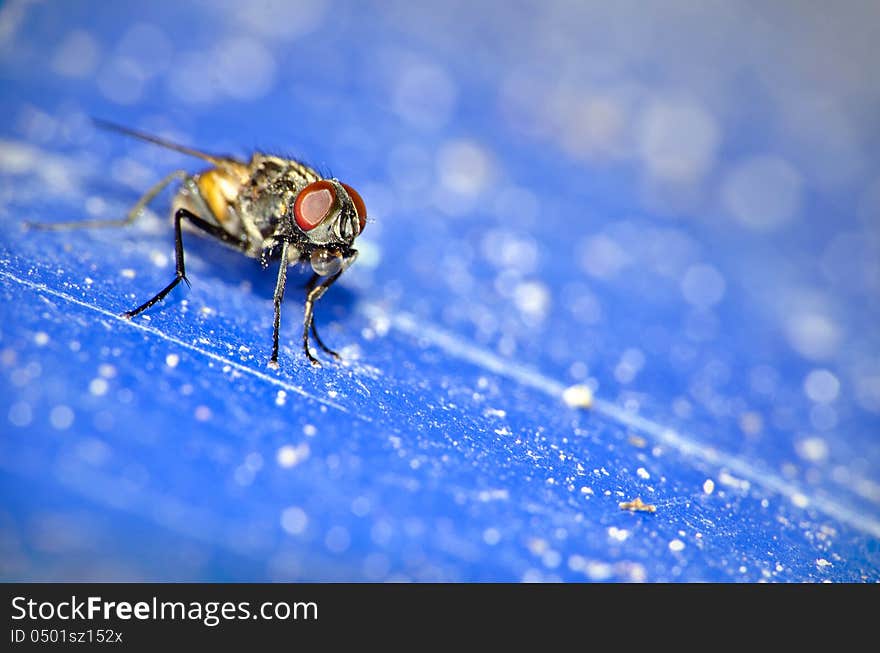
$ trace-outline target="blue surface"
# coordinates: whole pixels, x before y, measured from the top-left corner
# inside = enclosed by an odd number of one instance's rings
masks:
[[[877,581],[880,577],[880,171],[874,6],[853,4],[837,10],[832,23],[821,7],[622,3],[612,10],[603,3],[439,3],[429,6],[312,1],[301,3],[5,3],[0,9],[0,217],[0,574],[4,579],[369,580]],[[20,221],[119,217],[149,185],[178,166],[199,170],[200,162],[90,127],[91,114],[209,150],[246,156],[255,148],[301,157],[359,189],[373,220],[358,241],[362,257],[317,307],[324,337],[346,360],[313,370],[297,346],[305,275],[293,275],[286,298],[280,371],[268,369],[275,272],[204,239],[185,238],[191,284],[131,323],[116,317],[162,287],[174,274],[169,192],[135,228],[62,233],[22,232]],[[576,382],[596,391],[593,410],[572,409],[560,397]],[[657,507],[654,514],[624,512],[617,504],[638,497]]]

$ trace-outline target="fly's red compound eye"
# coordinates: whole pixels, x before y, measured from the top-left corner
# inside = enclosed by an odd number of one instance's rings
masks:
[[[328,181],[321,180],[306,186],[299,194],[294,204],[294,217],[299,227],[305,231],[309,231],[315,228],[327,217],[336,201],[336,193],[332,184]]]
[[[343,183],[340,183],[348,193],[355,207],[360,223],[360,232],[363,232],[366,223],[367,213],[364,201],[358,192],[348,185]]]

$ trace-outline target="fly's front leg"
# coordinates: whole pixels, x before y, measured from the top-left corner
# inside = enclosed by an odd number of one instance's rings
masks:
[[[281,250],[279,271],[273,298],[274,312],[273,335],[273,344],[271,357],[268,366],[274,369],[278,369],[279,334],[280,330],[281,308],[286,285],[288,262],[289,242],[283,241]]]
[[[323,342],[318,333],[313,315],[310,326],[311,330],[311,333],[315,341],[323,351],[330,355],[337,360],[341,358],[339,354],[331,349]],[[309,292],[314,289],[316,282],[320,279],[320,275],[314,272],[307,285],[307,291]]]
[[[312,355],[309,346],[309,333],[312,326],[314,315],[314,304],[341,275],[343,270],[327,278],[310,290],[308,291],[305,305],[305,309],[303,329],[303,350],[313,366],[320,366],[320,361]]]
[[[25,229],[43,230],[62,230],[84,228],[99,228],[128,226],[134,223],[143,213],[146,206],[168,186],[176,180],[186,180],[191,177],[186,170],[177,170],[168,175],[152,187],[133,205],[124,218],[111,220],[84,220],[53,223],[35,222],[24,222]]]

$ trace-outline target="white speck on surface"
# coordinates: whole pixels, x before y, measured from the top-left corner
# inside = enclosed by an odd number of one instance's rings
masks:
[[[259,40],[242,36],[234,36],[217,45],[212,54],[212,70],[207,72],[210,79],[216,80],[220,89],[228,96],[240,100],[255,100],[264,96],[274,86],[277,69],[277,65],[274,55]]]
[[[815,404],[810,411],[810,422],[817,430],[828,431],[834,429],[838,423],[838,419],[837,412],[834,407],[828,404]]]
[[[499,530],[493,527],[489,527],[483,531],[483,541],[488,545],[493,546],[499,543],[501,539],[501,534]]]
[[[135,61],[146,77],[152,77],[165,71],[171,62],[173,45],[168,37],[159,27],[146,23],[138,22],[130,26],[122,36],[117,46],[115,56]]]
[[[163,252],[156,250],[151,251],[149,256],[151,261],[155,267],[160,268],[166,268],[169,264],[169,257]]]
[[[741,429],[746,435],[753,436],[760,434],[763,429],[763,419],[759,413],[752,411],[747,411],[740,416],[739,423]]]
[[[397,73],[392,98],[392,105],[395,112],[411,124],[426,129],[438,129],[447,123],[455,106],[457,92],[455,84],[449,74],[442,68],[436,65],[427,63],[417,63],[405,67]]]
[[[611,577],[613,573],[613,568],[609,563],[591,561],[586,563],[585,571],[588,577],[595,581],[600,581],[605,580]]]
[[[599,234],[588,239],[581,248],[581,253],[579,260],[581,266],[589,275],[602,279],[609,279],[615,276],[631,262],[631,258],[625,249],[618,244],[616,240],[604,234]]]
[[[630,535],[630,531],[612,526],[607,529],[609,537],[620,542],[625,541]]]
[[[505,501],[509,499],[509,492],[505,489],[492,489],[488,490],[481,490],[477,496],[479,501],[483,502],[498,501]]]
[[[713,167],[720,138],[719,128],[714,118],[702,104],[688,99],[665,99],[655,101],[648,105],[640,122],[637,135],[639,154],[650,175],[663,180],[682,183],[695,183]]]
[[[364,517],[370,513],[371,509],[371,502],[366,496],[358,496],[352,502],[351,509],[353,514],[358,517]]]
[[[104,363],[104,364],[99,365],[98,370],[99,375],[105,378],[111,378],[116,377],[117,371],[114,365]]]
[[[634,380],[645,364],[645,358],[643,353],[637,348],[628,348],[623,353],[615,368],[614,373],[615,379],[622,384],[627,384]]]
[[[562,558],[560,553],[556,550],[550,549],[545,552],[542,557],[542,562],[544,566],[550,569],[555,569],[560,565]]]
[[[134,279],[136,276],[136,271],[131,268],[124,268],[120,270],[120,275],[128,279]]]
[[[276,406],[285,406],[287,394],[285,390],[279,390],[276,394],[275,401]]]
[[[805,508],[810,504],[809,498],[805,495],[801,493],[796,493],[791,496],[791,501],[796,507],[801,508]]]
[[[40,331],[34,335],[34,341],[37,346],[44,346],[48,343],[50,339],[48,334],[44,332]]]
[[[292,468],[299,464],[308,458],[310,454],[310,446],[306,443],[301,443],[295,446],[293,445],[285,445],[279,448],[276,453],[276,461],[279,466],[285,468]]]
[[[312,32],[321,25],[332,5],[326,0],[299,0],[295,3],[291,3],[286,0],[271,0],[265,2],[229,5],[233,8],[232,13],[220,12],[221,16],[225,15],[230,18],[234,29],[252,31],[266,39],[276,40],[280,43],[294,43],[303,36]]]
[[[58,45],[51,63],[53,72],[62,76],[70,78],[85,78],[94,72],[98,62],[100,51],[98,44],[88,32],[81,30],[72,30]]]
[[[505,410],[492,408],[488,408],[484,410],[483,415],[487,417],[493,417],[504,418],[507,414]]]
[[[318,433],[317,429],[314,425],[310,424],[305,424],[303,427],[303,434],[307,437],[314,437]]]
[[[811,462],[821,462],[827,459],[829,452],[829,447],[825,440],[819,437],[810,437],[805,439],[801,440],[796,443],[796,449],[798,453],[802,458]]]
[[[702,488],[704,493],[708,495],[713,494],[715,487],[715,482],[711,479],[706,479],[703,484]]]
[[[514,303],[520,311],[528,316],[541,319],[546,316],[550,303],[550,293],[547,287],[542,283],[535,281],[530,281],[521,283],[516,285],[513,292]]]
[[[793,219],[800,210],[803,181],[801,175],[787,162],[774,156],[756,156],[741,163],[732,170],[723,181],[721,192],[721,199],[725,208],[737,221],[752,229],[764,231],[772,230]]]
[[[581,572],[585,570],[587,562],[585,558],[578,554],[572,554],[568,559],[568,566],[571,571]]]
[[[10,408],[8,414],[9,421],[13,426],[22,427],[29,425],[32,421],[33,417],[31,405],[22,401],[20,401],[13,404]]]
[[[723,485],[743,491],[747,491],[750,489],[751,485],[749,481],[744,479],[739,479],[723,469],[718,475],[718,481]]]
[[[650,475],[648,471],[643,467],[639,467],[636,471],[637,475],[641,478],[645,480],[650,479]]]
[[[807,359],[816,360],[828,359],[836,353],[840,345],[841,335],[840,329],[832,319],[821,313],[804,313],[798,312],[789,316],[785,323],[786,333],[789,344],[799,353]]]
[[[141,99],[147,79],[145,72],[140,64],[128,58],[111,57],[106,59],[97,74],[97,85],[103,96],[115,103],[125,105],[132,105]]]
[[[548,548],[548,545],[545,539],[539,538],[533,538],[528,541],[528,547],[530,552],[534,555],[539,556],[543,555]]]
[[[674,552],[678,552],[682,551],[685,547],[685,543],[679,539],[672,539],[668,544],[669,549]]]
[[[52,408],[50,412],[49,418],[51,426],[58,430],[65,430],[73,424],[75,417],[73,410],[67,405],[60,404]]]
[[[293,535],[299,535],[306,531],[308,523],[308,517],[304,510],[296,506],[291,506],[283,510],[281,514],[280,521],[282,529],[286,532]]]
[[[826,568],[834,565],[825,558],[820,558],[816,560],[816,565],[821,568]]]
[[[562,399],[571,408],[582,408],[587,409],[591,407],[593,402],[593,392],[588,386],[581,384],[570,386],[563,391]]]
[[[174,368],[178,365],[180,358],[178,354],[168,354],[165,359],[166,365],[170,368]]]
[[[686,301],[697,308],[708,309],[721,301],[726,291],[726,283],[723,277],[716,268],[707,264],[692,265],[687,269],[681,281],[681,291]]]
[[[208,406],[200,405],[196,407],[194,414],[196,420],[203,422],[210,420],[212,416],[212,411]]]
[[[253,472],[257,472],[262,468],[264,463],[262,455],[258,452],[251,452],[245,457],[244,466],[249,470]]]
[[[102,396],[106,394],[109,388],[109,385],[106,379],[99,377],[97,377],[90,382],[89,387],[89,391],[92,395],[97,396]]]
[[[338,554],[345,552],[349,547],[351,539],[348,530],[341,526],[333,526],[327,533],[325,537],[325,545],[330,552]]]
[[[486,151],[478,143],[468,140],[455,140],[444,144],[440,149],[437,160],[438,175],[441,185],[447,190],[459,195],[468,196],[473,196],[478,194],[486,188],[493,174],[491,161]]]
[[[839,394],[840,386],[839,380],[833,373],[826,369],[815,369],[810,372],[805,379],[803,385],[805,393],[810,400],[817,403],[830,403],[837,399]]]

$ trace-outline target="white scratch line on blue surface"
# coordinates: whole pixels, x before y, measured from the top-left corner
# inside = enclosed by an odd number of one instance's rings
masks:
[[[768,490],[786,497],[796,506],[813,507],[826,515],[876,537],[880,537],[880,521],[846,506],[822,497],[811,497],[800,487],[768,471],[756,467],[743,459],[699,442],[693,438],[648,419],[631,413],[608,401],[594,398],[592,411],[652,437],[656,441],[737,475]],[[359,309],[370,319],[388,319],[392,327],[409,336],[427,341],[450,355],[470,362],[487,370],[538,390],[560,401],[566,385],[543,375],[528,367],[502,358],[435,327],[418,322],[414,317],[406,313],[390,314],[378,306],[363,305]]]
[[[135,321],[124,318],[117,314],[48,287],[44,284],[34,282],[17,277],[4,271],[0,271],[1,276],[22,285],[88,309],[142,331],[156,336],[167,341],[250,375],[263,381],[346,413],[352,414],[346,407],[309,393],[302,388],[288,383],[235,361],[201,348],[169,335],[158,329]],[[369,417],[353,414],[357,417],[365,421],[372,421]]]

